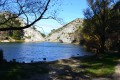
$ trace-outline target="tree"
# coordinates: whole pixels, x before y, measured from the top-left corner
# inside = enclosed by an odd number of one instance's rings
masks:
[[[44,37],[45,37],[47,36],[43,33],[40,34]]]
[[[110,38],[112,42],[111,49],[117,51],[119,51],[120,53],[120,48],[119,50],[120,44],[120,1],[118,1],[113,7],[111,10],[111,16],[110,14],[111,18],[109,21],[110,27],[108,31],[107,30],[107,35],[109,35],[109,39]]]
[[[16,19],[21,17],[24,19],[22,20],[26,22],[26,25],[25,25],[21,27],[13,27],[15,26],[7,27],[2,28],[4,27],[1,28],[0,26],[0,31],[13,30],[19,30],[24,29],[30,27],[40,20],[43,19],[54,18],[53,16],[46,14],[44,14],[48,11],[51,12],[48,10],[52,10],[55,14],[56,12],[52,9],[50,8],[54,6],[55,6],[56,1],[60,1],[58,0],[21,0],[23,1],[19,0],[0,0],[0,14],[1,14],[8,12],[14,15],[17,15],[15,16],[11,16],[10,14],[6,15],[6,13],[5,16],[6,16],[4,21],[0,21],[0,25],[4,24],[12,20],[12,19]]]
[[[93,37],[95,38],[96,36],[99,40],[97,45],[99,46],[99,51],[103,53],[104,53],[105,47],[105,42],[107,38],[107,35],[109,31],[111,32],[110,30],[114,28],[114,26],[118,28],[116,25],[112,26],[111,27],[111,22],[115,24],[115,21],[118,23],[120,22],[118,20],[116,21],[117,18],[115,18],[116,15],[115,11],[113,9],[112,11],[111,3],[113,3],[113,0],[87,0],[89,7],[90,8],[87,8],[84,12],[85,17],[84,24],[83,32],[88,35],[93,39]],[[115,2],[114,4],[116,4]],[[115,16],[113,16],[114,14]],[[113,19],[114,17],[114,20]]]

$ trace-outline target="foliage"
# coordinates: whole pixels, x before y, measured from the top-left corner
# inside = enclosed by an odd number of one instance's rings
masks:
[[[23,34],[23,30],[15,30],[17,31],[13,30],[8,30],[10,31],[5,31],[3,32],[2,30],[0,36],[10,38],[8,37],[12,37],[14,39],[20,40],[22,37],[24,33]],[[0,25],[0,28],[5,28],[14,26],[15,27],[21,27],[21,23],[19,19],[14,19],[14,18],[10,20],[5,23]],[[6,21],[5,20],[7,19],[5,18],[9,16],[6,15],[9,15],[14,17],[17,15],[13,14],[9,13],[10,12],[6,12],[0,15],[0,20]],[[7,38],[2,38],[5,39]]]
[[[86,74],[88,74],[94,77],[100,77],[103,76],[101,77],[105,76],[109,77],[112,76],[115,70],[115,67],[118,62],[117,61],[120,57],[119,58],[120,54],[116,53],[107,53],[106,55],[98,56],[94,56],[83,58],[81,61],[81,65],[86,67],[85,72],[86,70]]]
[[[18,40],[20,40],[23,36],[24,32],[23,34],[23,30],[15,30],[17,31],[13,31],[13,33],[12,38]]]
[[[26,38],[31,39],[31,36],[23,36]]]
[[[115,6],[119,3],[118,1],[115,5],[114,3],[113,9],[111,3],[113,2],[109,0],[87,0],[90,7],[85,10],[84,13],[86,19],[84,21],[83,25],[84,27],[82,31],[85,37],[86,36],[87,36],[86,41],[88,43],[89,43],[87,46],[90,44],[89,48],[90,47],[91,48],[92,46],[92,48],[94,47],[91,45],[95,45],[94,48],[96,48],[98,51],[99,52],[105,53],[104,52],[106,48],[105,44],[108,39],[112,39],[112,38],[115,34],[116,38],[114,40],[118,41],[119,39],[118,35],[120,31],[120,26],[119,28],[120,22],[119,20],[120,16],[119,6],[117,7]]]
[[[43,33],[40,34],[44,37],[45,37],[47,36]]]

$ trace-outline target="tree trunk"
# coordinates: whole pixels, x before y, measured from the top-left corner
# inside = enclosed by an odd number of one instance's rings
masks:
[[[105,35],[103,35],[102,37],[101,35],[100,47],[99,51],[100,53],[104,53],[105,51]]]

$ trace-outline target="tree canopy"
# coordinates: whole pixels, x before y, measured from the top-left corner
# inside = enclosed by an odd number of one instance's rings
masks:
[[[85,10],[84,11],[85,18],[84,23],[83,33],[89,36],[91,40],[93,40],[97,39],[98,43],[97,41],[96,47],[99,51],[100,52],[104,52],[105,50],[105,46],[106,48],[105,44],[108,39],[109,39],[113,36],[116,36],[113,34],[117,34],[116,37],[117,42],[119,39],[119,35],[118,37],[120,30],[120,26],[119,28],[120,22],[120,1],[113,2],[115,1],[111,0],[87,0],[89,7]],[[95,43],[96,42],[92,43],[95,44]]]

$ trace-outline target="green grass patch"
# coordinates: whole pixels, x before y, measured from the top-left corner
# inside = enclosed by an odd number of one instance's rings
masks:
[[[117,65],[117,60],[120,59],[120,54],[115,53],[113,54],[107,54],[100,56],[94,56],[88,57],[81,59],[81,65],[87,67],[85,69],[85,73],[90,75],[94,77],[102,77],[100,76],[105,77],[103,76],[107,77],[108,75],[108,77],[112,75],[113,74],[115,70],[115,66]]]

